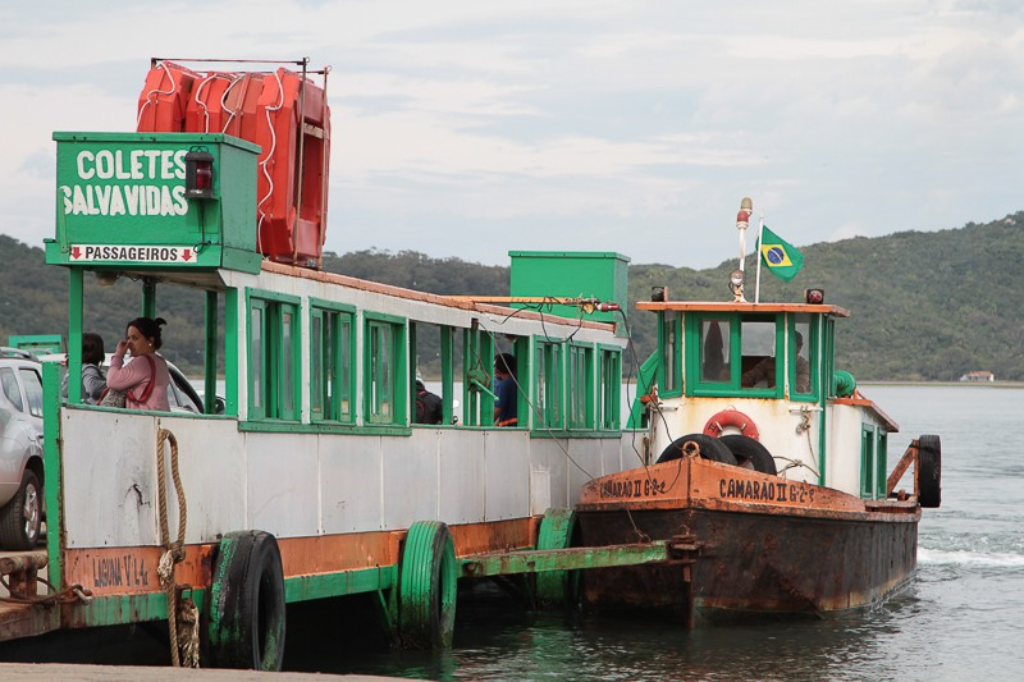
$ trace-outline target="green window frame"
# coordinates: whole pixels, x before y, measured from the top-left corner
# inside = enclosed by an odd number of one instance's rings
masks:
[[[406,319],[394,316],[366,312],[364,316],[363,342],[364,348],[364,420],[367,425],[404,426],[409,423],[408,406],[408,373],[405,349]]]
[[[318,300],[311,300],[310,323],[310,408],[311,421],[352,424],[355,420],[355,309],[350,306],[341,306]]]
[[[686,396],[741,396],[777,398],[783,395],[784,364],[779,361],[784,342],[784,315],[760,313],[754,314],[693,312],[686,315],[686,362],[687,376],[694,378],[686,384]],[[744,358],[751,358],[744,336],[750,339],[754,325],[773,325],[773,345],[775,350],[774,385],[743,387],[743,374],[752,368],[744,366]],[[747,364],[754,362],[748,359]],[[717,347],[709,348],[713,344]]]
[[[876,469],[875,464],[875,430],[873,426],[865,424],[862,425],[861,444],[861,482],[860,489],[861,497],[865,499],[873,499],[875,488],[874,478]]]
[[[598,411],[596,423],[599,430],[619,430],[621,423],[621,349],[614,347],[599,346],[599,394],[597,403]]]
[[[670,397],[679,396],[683,393],[681,365],[682,341],[681,326],[682,316],[676,311],[664,311],[659,314],[658,339],[660,355],[658,382],[659,393],[663,397]]]
[[[888,435],[884,428],[879,427],[876,431],[875,446],[874,457],[875,455],[875,499],[885,499],[887,496],[887,447]]]
[[[798,313],[788,317],[788,326],[790,343],[787,352],[789,399],[793,401],[814,403],[819,401],[821,383],[820,378],[820,316],[806,313]],[[799,355],[808,363],[809,377],[809,390],[801,391],[798,379],[799,368],[796,341],[798,331],[803,337],[803,348]]]
[[[592,346],[574,343],[568,347],[568,420],[570,429],[593,429],[595,413],[594,406],[595,399],[594,382],[594,351]]]
[[[494,341],[489,333],[475,326],[462,329],[464,354],[463,361],[463,426],[486,427],[494,426],[494,366],[495,346]],[[522,371],[517,367],[517,375]]]
[[[300,419],[301,400],[299,390],[301,375],[301,347],[300,302],[298,298],[259,291],[250,291],[248,297],[249,383],[249,412],[251,418],[296,421]]]
[[[538,339],[535,343],[534,359],[535,415],[536,428],[562,430],[564,422],[564,408],[563,404],[564,388],[564,355],[562,342],[552,342]]]

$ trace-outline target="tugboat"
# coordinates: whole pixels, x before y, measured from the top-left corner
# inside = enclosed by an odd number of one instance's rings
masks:
[[[605,546],[652,541],[667,542],[673,561],[657,565],[595,569],[583,575],[583,597],[588,606],[604,609],[655,609],[679,616],[689,625],[774,614],[817,614],[869,606],[893,594],[910,580],[916,568],[918,525],[923,508],[940,506],[941,443],[936,435],[914,439],[888,477],[888,437],[899,430],[896,422],[859,390],[851,374],[835,370],[836,321],[850,316],[846,309],[824,303],[824,291],[812,288],[799,303],[746,302],[743,292],[744,238],[753,202],[745,198],[739,216],[741,269],[731,273],[731,302],[672,301],[661,287],[636,307],[658,315],[658,346],[639,382],[647,428],[644,466],[598,478],[584,485],[576,509],[583,546]],[[914,468],[914,491],[895,490],[912,464]]]

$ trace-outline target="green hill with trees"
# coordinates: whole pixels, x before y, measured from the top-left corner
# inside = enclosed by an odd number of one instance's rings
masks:
[[[953,381],[969,370],[989,370],[1000,380],[1024,380],[1024,278],[1016,276],[1024,264],[1024,211],[993,222],[934,232],[902,232],[886,236],[798,246],[804,257],[804,268],[792,282],[784,283],[762,270],[761,302],[802,301],[804,288],[824,288],[827,302],[851,310],[851,319],[838,321],[837,366],[864,380]],[[374,250],[325,255],[324,270],[440,294],[506,295],[509,287],[509,268],[467,262],[453,257],[437,259],[412,251],[393,253]],[[66,271],[45,266],[43,251],[0,234],[0,343],[12,334],[67,333]],[[653,314],[636,311],[631,303],[649,298],[651,286],[667,286],[672,299],[729,301],[728,274],[737,264],[731,260],[711,269],[697,270],[657,264],[630,264],[629,319],[637,354],[642,360],[654,349],[656,334]],[[177,289],[158,298],[159,314],[168,320],[165,354],[186,371],[201,367],[203,347],[202,322],[204,303],[202,292]],[[124,323],[138,311],[137,292],[129,286],[100,287],[93,278],[86,278],[87,318],[105,339],[119,339]],[[756,261],[748,256],[746,298],[753,300]]]

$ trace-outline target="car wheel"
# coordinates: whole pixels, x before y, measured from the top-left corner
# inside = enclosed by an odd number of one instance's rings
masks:
[[[13,550],[24,550],[33,549],[39,540],[42,516],[42,489],[34,472],[26,470],[19,490],[6,506],[0,509],[0,547]]]

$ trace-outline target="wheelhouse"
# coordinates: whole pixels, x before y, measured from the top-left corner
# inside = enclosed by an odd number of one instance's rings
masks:
[[[848,316],[848,312],[837,306],[801,304],[701,303],[681,302],[639,303],[637,308],[658,312],[659,363],[658,384],[660,397],[742,397],[791,400],[795,402],[820,403],[830,395],[835,395],[832,380],[834,333],[834,318]]]
[[[721,413],[741,414],[752,429],[759,424],[787,424],[786,428],[761,429],[759,437],[778,463],[780,476],[834,487],[872,500],[886,497],[887,436],[899,428],[882,410],[858,393],[852,376],[835,368],[835,322],[850,315],[840,306],[806,303],[782,303],[653,301],[638,303],[637,307],[658,315],[658,348],[648,367],[655,368],[647,382],[655,387],[661,416],[648,424],[654,430],[652,460],[677,437],[692,433],[721,434]],[[725,424],[725,431],[739,432],[737,424]],[[852,450],[849,443],[859,443],[859,450]]]

